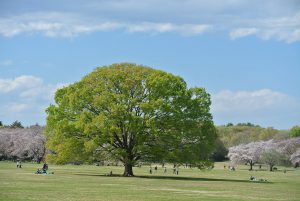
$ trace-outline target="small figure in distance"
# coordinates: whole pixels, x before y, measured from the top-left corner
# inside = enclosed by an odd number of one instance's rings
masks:
[[[152,167],[150,167],[149,173],[152,174]]]
[[[42,169],[44,173],[46,173],[48,169],[48,164],[44,163],[43,168]]]
[[[42,172],[39,168],[36,172],[36,174],[42,174]]]

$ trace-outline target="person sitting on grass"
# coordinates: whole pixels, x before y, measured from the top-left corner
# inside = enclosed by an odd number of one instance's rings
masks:
[[[36,174],[42,174],[42,172],[39,168],[36,172]]]
[[[42,170],[43,170],[43,173],[47,173],[48,168],[48,164],[44,163]]]
[[[250,181],[254,181],[267,182],[267,180],[265,179],[257,179],[256,177],[252,176],[250,176]]]

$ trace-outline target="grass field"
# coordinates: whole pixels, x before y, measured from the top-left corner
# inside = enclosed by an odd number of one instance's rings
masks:
[[[239,166],[236,171],[231,171],[223,168],[223,163],[216,163],[214,169],[203,171],[196,169],[190,169],[180,168],[178,176],[173,175],[170,167],[167,172],[164,176],[162,168],[159,167],[158,172],[151,175],[148,172],[150,167],[134,168],[135,177],[128,178],[117,176],[108,177],[104,175],[112,170],[114,174],[122,174],[123,167],[104,167],[83,165],[79,166],[66,165],[64,166],[58,166],[50,165],[49,170],[55,173],[52,175],[38,175],[34,174],[37,168],[41,168],[42,164],[23,163],[23,169],[17,169],[14,162],[0,162],[0,200],[6,201],[15,200],[36,200],[41,201],[54,200],[109,200],[107,201],[128,200],[136,201],[145,200],[163,201],[172,200],[228,200],[232,201],[237,200],[300,200],[300,169],[296,170],[292,168],[288,169],[286,173],[282,171],[273,172],[263,171],[248,171],[246,166]],[[253,182],[248,180],[251,175],[268,180],[268,182]]]

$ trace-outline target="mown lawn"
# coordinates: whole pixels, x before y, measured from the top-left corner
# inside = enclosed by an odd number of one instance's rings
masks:
[[[300,200],[300,169],[288,168],[286,174],[280,168],[278,172],[258,171],[248,171],[246,166],[239,166],[236,171],[231,171],[223,168],[223,163],[216,163],[214,169],[203,171],[196,169],[186,169],[182,167],[179,170],[179,175],[173,175],[170,167],[168,167],[168,171],[165,175],[160,165],[157,172],[151,175],[148,172],[150,167],[134,168],[135,177],[128,178],[117,176],[105,176],[108,172],[112,170],[114,174],[122,174],[123,167],[106,167],[86,165],[74,166],[70,165],[60,166],[50,165],[49,169],[55,173],[52,175],[38,175],[34,174],[37,168],[41,168],[42,164],[23,163],[23,169],[16,169],[15,163],[7,162],[0,162],[0,200],[6,201],[15,200],[36,200],[40,201],[57,200],[109,200],[107,201],[128,200],[133,201],[148,200],[159,201],[176,200],[180,201],[185,200],[250,200]],[[268,180],[268,182],[253,182],[248,180],[251,175],[260,178]]]

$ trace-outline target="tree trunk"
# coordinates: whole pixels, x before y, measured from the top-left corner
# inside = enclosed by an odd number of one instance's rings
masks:
[[[135,176],[133,175],[132,164],[131,163],[127,163],[125,164],[124,165],[125,169],[124,170],[123,176]]]
[[[252,171],[253,170],[252,166],[253,168],[253,162],[251,160],[249,163],[250,167],[249,171]]]
[[[273,171],[273,165],[269,165],[269,170],[272,171]]]

